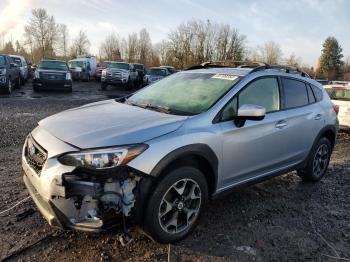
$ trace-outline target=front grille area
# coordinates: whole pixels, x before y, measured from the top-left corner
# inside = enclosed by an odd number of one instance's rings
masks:
[[[40,74],[40,78],[44,80],[65,80],[66,76],[66,73],[47,73],[41,72]]]
[[[47,159],[47,152],[35,142],[33,138],[29,137],[26,144],[25,149],[25,158],[29,166],[39,175],[40,175],[43,167]]]
[[[122,78],[122,74],[119,72],[114,72],[110,73],[107,73],[107,77],[109,78],[118,79],[116,80],[121,80]]]

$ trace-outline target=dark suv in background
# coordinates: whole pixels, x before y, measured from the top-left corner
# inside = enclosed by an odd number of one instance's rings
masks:
[[[143,86],[144,84],[144,77],[146,74],[146,69],[144,65],[142,64],[133,64],[135,69],[137,73],[137,81],[140,86]]]
[[[19,88],[21,84],[20,81],[20,72],[19,68],[10,56],[0,54],[0,90],[3,91],[8,94],[11,94],[13,87],[18,88]]]
[[[33,90],[35,91],[52,89],[63,90],[67,91],[72,92],[72,83],[71,74],[68,66],[66,62],[58,60],[48,60],[46,59],[41,61],[36,70],[34,75],[33,84]]]

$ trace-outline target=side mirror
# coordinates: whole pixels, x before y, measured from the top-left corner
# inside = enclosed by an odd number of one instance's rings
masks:
[[[266,114],[266,109],[263,107],[258,105],[250,104],[243,104],[243,105],[239,107],[237,115],[234,121],[237,127],[242,127],[245,123],[246,120],[252,120],[256,121],[263,120]]]
[[[18,66],[14,63],[10,63],[10,68],[16,68]]]

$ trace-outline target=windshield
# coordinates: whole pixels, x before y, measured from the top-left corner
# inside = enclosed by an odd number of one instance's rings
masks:
[[[84,61],[72,61],[68,62],[70,68],[81,67],[81,68],[85,68],[86,66]]]
[[[106,68],[108,63],[106,62],[104,62],[97,65],[97,67],[99,67]]]
[[[134,68],[138,70],[143,70],[144,68],[144,66],[139,64],[134,64]]]
[[[168,108],[170,113],[175,111],[182,112],[178,114],[189,115],[198,114],[207,110],[231,88],[235,84],[239,81],[238,77],[233,75],[205,73],[181,72],[167,77],[141,90],[130,97],[127,101],[135,105],[151,105]]]
[[[18,66],[22,66],[22,63],[20,58],[14,57],[13,56],[13,60]]]
[[[107,66],[108,68],[119,69],[129,70],[129,64],[125,63],[111,63],[107,64]]]
[[[65,62],[57,61],[41,61],[38,68],[40,69],[53,70],[57,70],[66,71],[68,70],[67,65]]]
[[[6,63],[5,57],[4,56],[0,56],[0,65],[5,65]]]
[[[164,76],[166,76],[166,69],[158,68],[151,68],[149,71],[149,75]]]
[[[163,67],[166,68],[171,74],[176,72],[175,68],[171,67]]]
[[[326,88],[326,90],[332,100],[339,100],[350,101],[350,89],[330,88]]]

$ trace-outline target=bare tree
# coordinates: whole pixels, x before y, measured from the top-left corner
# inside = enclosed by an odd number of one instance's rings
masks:
[[[58,48],[65,59],[66,59],[68,55],[69,35],[68,27],[64,24],[59,24],[58,27]]]
[[[87,54],[89,53],[90,43],[90,42],[85,32],[81,30],[80,29],[78,36],[74,39],[73,44],[71,48],[71,55],[74,57],[78,57],[76,56]]]
[[[54,17],[48,15],[45,9],[40,8],[38,9],[32,9],[32,16],[28,24],[24,27],[25,34],[27,39],[32,39],[40,50],[41,52],[41,58],[54,55],[53,51],[53,47],[57,38],[56,31],[57,33],[57,27],[55,23]]]
[[[260,58],[259,60],[260,60],[269,64],[277,64],[281,62],[282,58],[282,52],[279,45],[276,43],[272,41],[267,41],[269,42],[265,42],[262,46],[258,46],[258,50]]]
[[[208,19],[205,23],[201,20],[196,21],[194,20],[180,25],[180,26],[170,32],[167,44],[167,51],[162,53],[166,55],[166,59],[162,58],[175,67],[183,68],[195,64],[201,63],[205,61],[220,60],[224,61],[241,60],[244,58],[246,52],[245,41],[245,36],[241,35],[238,31],[229,25],[221,24],[212,24]]]
[[[293,53],[291,53],[290,56],[285,59],[285,64],[289,66],[296,67],[300,67],[302,63],[302,59],[299,57],[298,57]]]
[[[128,35],[127,46],[127,60],[132,63],[137,61],[138,53],[138,37],[136,33],[132,33]]]
[[[119,37],[113,33],[106,37],[105,41],[101,44],[100,49],[100,53],[102,57],[108,60],[112,60],[114,61],[121,60],[120,41]]]
[[[146,65],[151,64],[154,49],[153,51],[153,49],[151,39],[149,35],[149,34],[145,28],[144,28],[139,32],[139,36],[138,53],[139,57],[138,58],[138,62]]]

